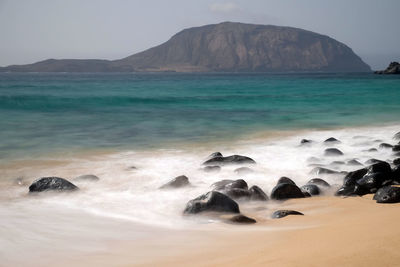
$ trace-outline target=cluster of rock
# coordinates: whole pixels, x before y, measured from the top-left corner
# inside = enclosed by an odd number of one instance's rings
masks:
[[[376,71],[373,73],[378,74],[400,74],[400,63],[398,62],[391,62],[388,67],[384,70]]]

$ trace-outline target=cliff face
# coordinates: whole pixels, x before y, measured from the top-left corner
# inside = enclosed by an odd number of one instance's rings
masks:
[[[370,67],[366,64],[347,46],[327,36],[296,28],[226,22],[218,24],[186,29],[178,33],[165,43],[147,50],[119,60],[111,61],[100,61],[92,60],[88,62],[82,60],[74,65],[62,59],[59,63],[52,62],[58,67],[52,70],[52,67],[42,68],[43,62],[29,65],[8,67],[8,69],[15,71],[41,71],[45,69],[49,71],[82,71],[147,71],[176,71],[180,72],[197,71],[291,71],[322,71],[355,72],[370,71]]]

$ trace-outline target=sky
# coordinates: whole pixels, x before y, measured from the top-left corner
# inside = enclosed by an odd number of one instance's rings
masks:
[[[400,0],[234,0],[230,1],[204,0],[66,0],[0,0],[0,66],[31,63],[50,58],[74,58],[119,59],[163,43],[176,33],[185,28],[228,21],[297,27],[327,35],[349,46],[373,69],[384,69],[392,60],[400,61],[400,29],[399,24]]]

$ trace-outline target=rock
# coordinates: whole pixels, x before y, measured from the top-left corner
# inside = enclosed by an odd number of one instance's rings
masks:
[[[271,195],[271,199],[277,200],[281,200],[293,198],[304,198],[304,196],[300,188],[295,185],[287,183],[283,183],[275,186],[272,191]]]
[[[223,157],[223,155],[219,152],[215,152],[211,154],[207,157],[207,159],[211,159],[217,157]]]
[[[367,152],[375,152],[379,151],[375,148],[371,148],[366,151]]]
[[[211,172],[218,172],[222,169],[221,168],[220,166],[204,166],[206,167],[202,168],[203,171],[208,173]]]
[[[314,178],[310,180],[306,183],[309,184],[313,184],[319,186],[326,187],[330,187],[330,184],[324,180],[319,178]]]
[[[228,188],[230,189],[225,189],[221,192],[223,193],[231,198],[235,200],[242,199],[250,199],[251,194],[250,194],[249,190],[240,188]]]
[[[393,153],[393,156],[398,157],[400,157],[400,152],[395,152],[397,153]]]
[[[355,159],[353,159],[348,161],[347,162],[346,164],[348,165],[357,166],[362,166],[364,165]]]
[[[241,214],[230,217],[231,218],[226,219],[226,222],[230,223],[239,224],[252,224],[256,223],[256,220],[248,217]]]
[[[184,211],[185,214],[195,214],[207,211],[214,212],[240,213],[239,209],[239,205],[233,200],[229,197],[219,192],[211,191],[202,195],[188,202]]]
[[[375,194],[373,198],[378,203],[396,203],[400,202],[400,187],[387,186],[383,186],[385,187],[380,188]]]
[[[345,165],[345,162],[341,161],[335,161],[331,162],[331,165]]]
[[[348,187],[346,186],[355,185],[357,180],[361,179],[368,171],[368,169],[367,168],[363,168],[358,170],[350,172],[344,177],[343,182],[343,186]]]
[[[335,195],[338,196],[351,196],[356,195],[361,196],[369,193],[370,192],[366,189],[357,184],[352,185],[347,186],[343,185],[341,188],[336,191]]]
[[[309,157],[306,161],[309,163],[317,163],[321,161],[319,158],[313,157]]]
[[[187,186],[190,184],[189,181],[188,177],[184,176],[186,175],[182,175],[177,177],[176,177],[167,183],[161,186],[160,189],[168,189],[179,188]]]
[[[301,145],[308,145],[312,143],[314,141],[306,139],[302,139],[300,142]]]
[[[266,193],[259,187],[255,185],[254,185],[249,189],[250,195],[250,199],[254,201],[267,201],[269,199]]]
[[[246,163],[251,164],[255,164],[256,162],[252,159],[248,157],[239,155],[234,155],[226,157],[219,156],[212,158],[204,162],[203,165],[216,165],[235,164],[244,164]]]
[[[77,181],[88,181],[92,182],[101,180],[99,179],[100,178],[94,175],[89,174],[87,175],[82,175],[77,177],[72,180]]]
[[[392,151],[396,152],[400,151],[400,146],[398,143],[396,146],[395,144],[392,148]]]
[[[291,179],[287,177],[283,177],[279,178],[279,179],[277,183],[277,185],[286,183],[296,185],[294,181]]]
[[[331,137],[327,139],[323,142],[326,143],[342,143],[340,141],[333,137]]]
[[[304,215],[303,213],[293,210],[278,210],[273,213],[271,217],[275,219],[280,218],[287,217],[285,216],[292,215]]]
[[[29,187],[29,191],[30,193],[34,192],[53,191],[71,191],[78,190],[79,188],[67,180],[62,178],[56,177],[42,177],[44,178],[40,178],[32,183]]]
[[[400,165],[397,165],[397,166],[393,168],[392,175],[392,180],[397,182],[400,183]]]
[[[226,179],[224,180],[222,180],[214,183],[210,186],[214,189],[218,189],[217,188],[221,189],[225,187],[225,185],[230,183],[234,181],[235,180]]]
[[[314,184],[307,184],[305,185],[300,188],[303,193],[307,192],[308,193],[312,196],[314,195],[318,195],[320,194],[320,190],[318,186]]]
[[[371,165],[367,168],[369,173],[391,173],[392,170],[391,169],[390,164],[384,161],[381,161]]]
[[[240,175],[243,174],[247,174],[255,172],[251,169],[247,167],[241,167],[234,170],[235,173]]]
[[[398,140],[400,140],[400,132],[396,133],[393,137],[393,139]]]
[[[381,143],[379,146],[380,149],[386,149],[393,148],[393,145],[386,143]]]
[[[315,167],[317,168],[313,168],[310,172],[310,174],[320,175],[323,174],[340,174],[340,172],[325,168],[321,167]]]
[[[365,163],[366,165],[370,165],[375,164],[380,162],[384,162],[381,160],[380,160],[372,158],[372,159],[367,160]]]
[[[327,156],[339,156],[344,155],[343,152],[336,148],[327,148],[326,150],[325,148],[324,155]]]
[[[393,164],[397,166],[400,165],[400,158],[397,158],[393,160]]]
[[[230,180],[226,180],[220,181],[218,185],[214,184],[214,189],[217,190],[226,190],[235,188],[248,190],[248,186],[246,182],[242,179],[238,179],[230,182],[222,182],[224,181],[228,181]]]
[[[377,191],[387,179],[389,182],[391,179],[391,175],[387,176],[386,174],[382,173],[368,173],[365,175],[360,179],[356,181],[357,184],[362,187],[369,190],[372,193]]]
[[[391,62],[387,68],[385,70],[377,71],[373,72],[376,74],[400,74],[400,64],[397,62]]]

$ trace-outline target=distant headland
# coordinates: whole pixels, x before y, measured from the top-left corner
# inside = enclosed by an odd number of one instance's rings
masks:
[[[50,59],[27,65],[12,65],[0,68],[0,72],[170,72],[281,72],[285,71],[300,72],[367,72],[371,71],[370,67],[346,45],[328,36],[297,28],[266,25],[260,25],[228,22],[185,29],[176,34],[165,43],[136,54],[118,60],[74,59]]]

